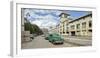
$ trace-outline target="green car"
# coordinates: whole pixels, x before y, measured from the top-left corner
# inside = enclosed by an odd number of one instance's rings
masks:
[[[61,37],[59,34],[53,33],[54,34],[49,34],[47,38],[46,36],[47,41],[48,39],[50,43],[51,41],[53,44],[57,44],[58,43],[63,44],[64,43],[64,39],[62,38]]]

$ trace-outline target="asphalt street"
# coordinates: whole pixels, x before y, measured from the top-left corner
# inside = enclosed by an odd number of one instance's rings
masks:
[[[22,49],[27,49],[40,48],[52,48],[65,47],[74,47],[79,45],[74,44],[67,42],[69,43],[65,42],[63,43],[65,44],[59,44],[55,45],[50,42],[47,40],[44,39],[46,38],[42,35],[40,36],[38,36],[33,39],[33,40],[29,42],[25,42],[21,44]]]

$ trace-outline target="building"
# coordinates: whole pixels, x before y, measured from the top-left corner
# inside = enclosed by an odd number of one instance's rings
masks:
[[[56,26],[51,26],[49,32],[50,33],[59,33],[58,30],[59,30],[58,25]]]
[[[67,17],[71,15],[64,13],[62,13],[58,16],[60,16],[60,22],[59,27],[59,31],[61,35],[68,35],[67,30],[68,32],[68,28],[67,28],[70,21],[73,21]]]
[[[59,28],[59,32],[61,35],[65,35],[66,37],[66,35],[71,36],[92,36],[92,14],[88,14],[79,18],[75,19],[76,20],[71,20],[68,18],[69,14],[63,13],[62,13],[58,16],[60,16],[60,21]]]
[[[22,9],[21,13],[22,11],[21,18],[21,42],[30,41],[31,40],[30,37],[32,37],[32,34],[30,34],[30,31],[26,31],[24,25],[25,23],[29,22],[24,16],[24,9]]]

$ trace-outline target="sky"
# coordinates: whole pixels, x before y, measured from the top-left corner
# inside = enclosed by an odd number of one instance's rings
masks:
[[[73,19],[74,20],[80,17],[88,14],[92,12],[88,11],[83,11],[69,10],[55,10],[51,9],[53,10],[48,9],[50,10],[46,9],[35,9],[31,8],[27,8],[25,9],[24,10],[24,17],[26,17],[32,24],[36,24],[37,25],[41,28],[50,28],[52,26],[57,26],[55,25],[59,24],[60,19],[59,15],[63,12],[64,12],[70,15],[69,18]]]

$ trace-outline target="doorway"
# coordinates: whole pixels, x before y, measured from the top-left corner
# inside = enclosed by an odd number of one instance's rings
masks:
[[[71,36],[75,36],[75,31],[72,31],[71,34]]]

